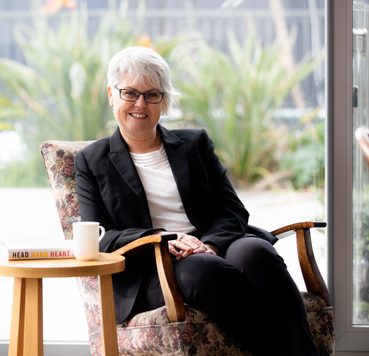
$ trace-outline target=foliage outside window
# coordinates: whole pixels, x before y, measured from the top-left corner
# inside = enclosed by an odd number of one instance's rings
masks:
[[[229,52],[226,53],[208,45],[201,38],[176,48],[173,52],[176,73],[175,77],[179,79],[177,85],[182,93],[181,102],[185,119],[193,121],[197,125],[208,129],[222,160],[228,167],[235,182],[244,185],[249,185],[276,172],[286,172],[283,166],[287,161],[286,153],[289,152],[289,165],[297,173],[296,182],[298,187],[311,185],[312,181],[303,177],[308,173],[298,171],[299,163],[294,157],[298,143],[304,143],[301,152],[312,148],[307,137],[295,138],[292,142],[288,132],[288,128],[275,120],[277,109],[281,108],[285,99],[299,82],[312,72],[321,59],[304,59],[291,72],[286,68],[280,55],[281,45],[277,41],[269,45],[262,46],[260,42],[251,32],[245,43],[239,43],[233,36],[229,37]],[[293,174],[290,167],[287,175],[290,179]],[[324,140],[320,142],[324,155]],[[316,116],[316,112],[312,111],[311,115]]]
[[[241,43],[230,34],[228,50],[222,50],[209,45],[201,36],[179,36],[164,40],[156,39],[154,43],[137,29],[137,22],[131,24],[122,1],[122,7],[109,9],[101,20],[100,25],[91,34],[88,25],[88,10],[82,6],[76,8],[73,12],[54,17],[38,13],[31,26],[17,28],[17,42],[24,56],[25,64],[7,59],[0,59],[0,106],[10,113],[0,117],[0,128],[9,130],[13,127],[20,133],[26,148],[27,156],[22,162],[11,162],[0,168],[0,174],[4,186],[43,186],[47,184],[38,149],[41,142],[47,139],[72,140],[86,140],[99,138],[111,132],[112,116],[106,97],[106,82],[105,77],[107,62],[113,53],[125,46],[137,44],[152,46],[170,62],[178,89],[182,92],[180,100],[180,125],[196,125],[206,128],[214,141],[220,156],[227,166],[235,182],[249,185],[274,175],[276,181],[285,178],[296,188],[310,186],[318,173],[321,181],[324,174],[321,161],[311,170],[301,169],[300,157],[307,155],[316,156],[316,145],[324,152],[324,137],[319,136],[320,126],[314,125],[311,119],[308,124],[299,125],[300,136],[291,136],[287,126],[276,123],[276,110],[283,106],[284,100],[298,83],[311,73],[321,59],[306,59],[297,64],[292,73],[284,67],[280,57],[281,45],[277,42],[262,47],[259,40],[251,31],[245,42]],[[168,124],[178,124],[173,120],[167,119]],[[315,118],[316,110],[307,114]]]

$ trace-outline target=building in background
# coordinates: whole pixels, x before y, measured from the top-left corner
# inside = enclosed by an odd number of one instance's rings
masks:
[[[124,4],[133,23],[137,21],[137,30],[153,39],[173,36],[188,31],[199,31],[209,43],[226,50],[229,32],[233,32],[240,41],[246,38],[252,27],[258,38],[264,43],[269,43],[277,37],[285,43],[284,39],[291,34],[296,38],[293,48],[286,47],[281,56],[286,56],[286,62],[292,65],[308,55],[317,56],[321,54],[324,48],[325,24],[325,2],[321,0],[298,1],[288,0],[186,0],[182,1],[160,0],[145,0],[139,1],[115,0],[115,5]],[[23,0],[0,0],[0,57],[22,60],[22,56],[16,44],[14,31],[17,26],[30,24],[33,16],[32,11],[35,2]],[[39,4],[50,11],[50,21],[57,23],[59,16],[68,16],[69,11],[73,11],[73,6],[84,6],[88,9],[90,30],[96,30],[99,19],[112,2],[108,0],[40,0]],[[304,82],[298,98],[292,99],[286,103],[287,107],[306,107],[323,106],[324,100],[324,63]]]

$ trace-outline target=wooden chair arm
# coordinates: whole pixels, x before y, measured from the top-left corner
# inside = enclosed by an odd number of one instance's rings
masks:
[[[296,230],[301,229],[320,228],[324,228],[327,224],[324,222],[312,222],[308,221],[310,222],[301,222],[288,225],[277,229],[271,232],[274,235],[279,239],[281,239],[288,236],[293,234]]]
[[[185,318],[185,309],[182,297],[175,278],[171,260],[171,256],[168,247],[168,240],[174,239],[178,236],[174,235],[152,235],[143,237],[136,240],[112,252],[112,254],[116,254],[123,255],[135,251],[139,249],[146,248],[150,245],[154,247],[155,254],[155,258],[159,279],[165,302],[168,319],[172,322],[183,321]]]
[[[155,244],[160,243],[164,240],[163,239],[161,235],[151,235],[143,237],[142,237],[129,243],[122,247],[112,252],[112,254],[124,255],[132,251],[134,251]]]
[[[310,228],[321,228],[326,227],[326,222],[301,222],[299,223],[291,224],[270,232],[279,239],[283,238],[294,233],[296,234],[297,249],[299,261],[305,284],[308,292],[318,295],[323,298],[329,307],[331,304],[329,293],[326,285],[322,277],[314,256],[311,240]]]

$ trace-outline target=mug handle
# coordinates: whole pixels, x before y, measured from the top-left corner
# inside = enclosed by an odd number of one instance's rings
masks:
[[[99,240],[101,240],[105,234],[105,228],[104,227],[100,225],[99,227],[100,231]]]

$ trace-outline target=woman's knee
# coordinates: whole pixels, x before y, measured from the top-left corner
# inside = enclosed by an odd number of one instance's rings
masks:
[[[174,269],[177,282],[185,298],[191,299],[203,293],[207,295],[211,295],[211,293],[218,293],[230,286],[239,284],[241,276],[238,270],[224,259],[220,257],[206,254],[193,254],[175,263]]]
[[[225,258],[227,262],[237,267],[242,273],[244,269],[257,268],[261,265],[264,269],[268,265],[281,264],[284,266],[284,262],[282,258],[271,244],[267,241],[257,237],[244,237],[246,238],[241,238],[233,242],[229,247],[226,253]]]
[[[214,275],[220,273],[222,274],[226,269],[232,268],[224,259],[217,256],[212,255],[208,254],[194,254],[176,262],[174,267],[177,280],[182,280],[190,283],[198,281],[200,283],[210,279]]]

